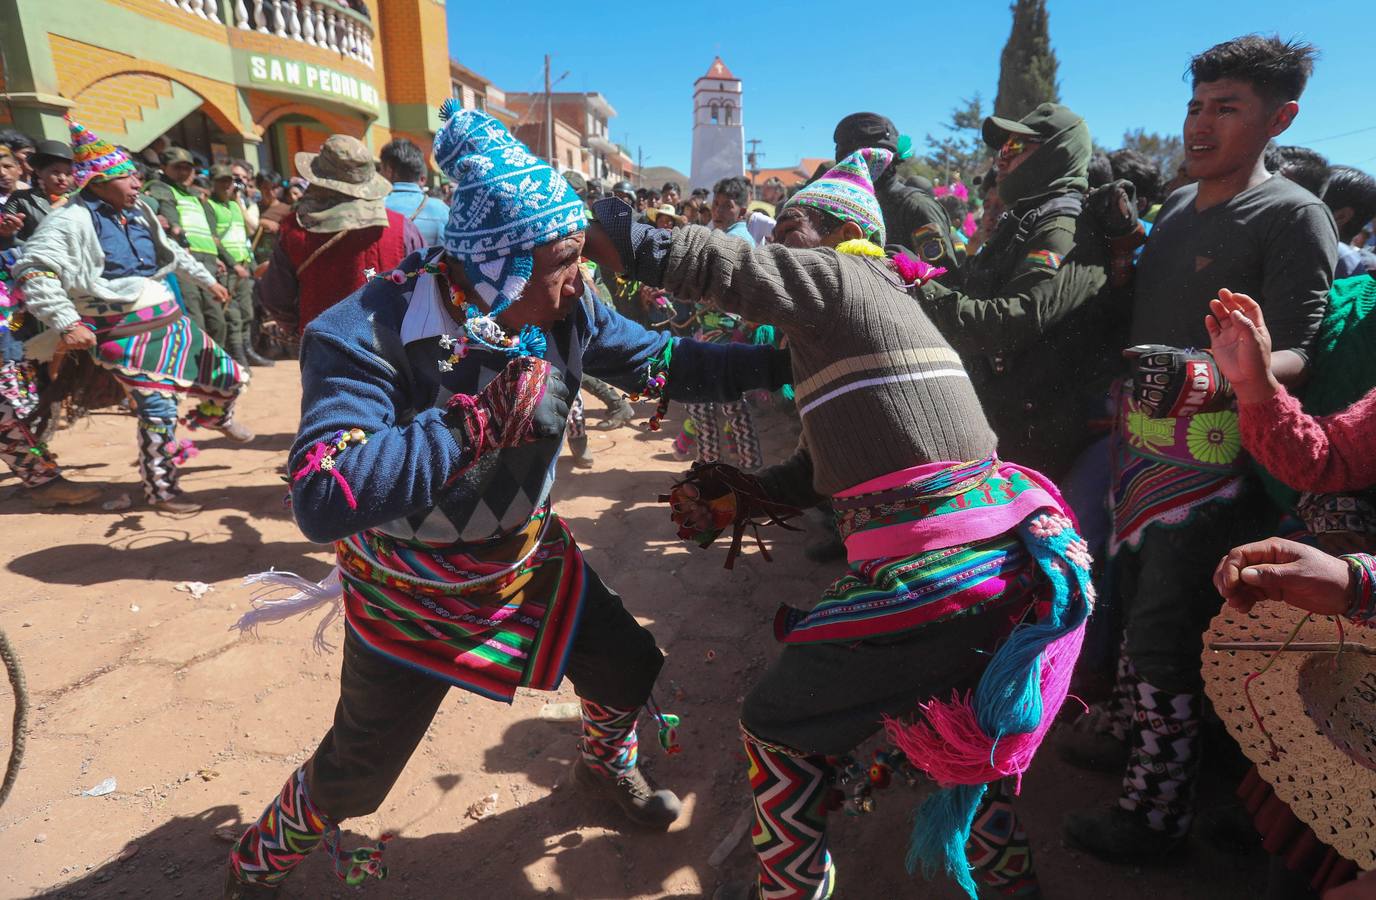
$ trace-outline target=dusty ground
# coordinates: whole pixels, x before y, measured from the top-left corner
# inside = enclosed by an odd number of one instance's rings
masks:
[[[328,727],[336,697],[337,656],[312,652],[313,621],[292,621],[244,638],[229,627],[249,604],[241,576],[275,566],[317,579],[329,570],[330,553],[303,540],[283,505],[279,468],[297,422],[296,367],[290,363],[257,372],[242,415],[260,436],[243,449],[210,439],[186,471],[185,486],[206,510],[181,520],[140,509],[131,418],[104,414],[59,435],[54,443],[73,478],[107,485],[106,500],[128,492],[137,502],[129,511],[34,512],[9,478],[0,487],[0,521],[9,555],[0,593],[0,619],[21,653],[34,706],[26,762],[14,794],[0,814],[0,897],[217,897],[228,844],[216,834],[251,821]],[[805,560],[800,535],[772,533],[773,565],[751,551],[730,574],[722,569],[723,550],[691,551],[676,541],[655,495],[679,467],[668,453],[670,433],[592,432],[597,468],[573,474],[563,462],[556,503],[596,566],[669,654],[659,694],[666,707],[684,716],[683,755],[664,758],[647,730],[645,755],[661,781],[680,791],[686,814],[668,836],[618,830],[616,818],[560,785],[574,753],[574,727],[537,718],[545,703],[574,700],[568,685],[555,696],[524,692],[510,708],[454,691],[382,810],[350,824],[346,847],[388,830],[401,832],[387,851],[393,877],[366,886],[370,897],[503,897],[638,898],[709,895],[719,881],[749,871],[748,839],[717,869],[706,861],[746,808],[747,789],[734,730],[739,699],[775,650],[768,626],[780,598],[806,604],[834,570]],[[1200,840],[1174,869],[1111,868],[1061,846],[1057,825],[1062,805],[1108,802],[1115,780],[1069,770],[1047,752],[1027,781],[1023,804],[1049,898],[1242,898],[1261,894],[1264,864],[1257,851],[1223,854]],[[951,887],[907,878],[901,861],[916,793],[899,788],[884,792],[873,816],[834,821],[843,898],[957,897]],[[318,853],[281,892],[289,899],[350,896]],[[792,444],[786,416],[764,416],[765,445],[775,460]],[[498,813],[480,822],[464,817],[469,807],[496,792]],[[211,582],[216,589],[199,601],[173,588],[184,579]],[[111,776],[118,788],[106,797],[80,795]],[[3,686],[0,715],[8,723],[12,699]],[[9,754],[7,724],[0,750]]]

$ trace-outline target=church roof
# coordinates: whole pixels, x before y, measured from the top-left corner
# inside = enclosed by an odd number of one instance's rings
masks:
[[[698,80],[708,79],[740,81],[717,55],[705,75]]]

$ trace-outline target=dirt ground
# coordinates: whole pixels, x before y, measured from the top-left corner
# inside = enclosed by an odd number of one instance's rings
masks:
[[[132,509],[36,512],[21,498],[13,477],[0,483],[0,522],[9,554],[0,595],[0,619],[22,657],[33,707],[26,759],[14,794],[0,813],[0,897],[218,898],[229,835],[253,820],[293,768],[307,758],[332,720],[339,655],[312,650],[313,618],[264,627],[255,638],[230,629],[250,603],[241,576],[275,567],[319,580],[332,565],[329,550],[303,540],[284,505],[280,468],[296,426],[298,369],[290,362],[257,372],[241,416],[259,435],[245,448],[207,439],[185,471],[184,486],[205,511],[179,519],[143,508],[134,467],[134,423],[127,415],[103,414],[58,435],[53,444],[72,478],[104,485],[106,501],[128,493]],[[510,707],[454,691],[381,811],[348,823],[345,847],[357,846],[385,831],[400,833],[386,852],[392,876],[362,889],[372,898],[506,897],[633,898],[709,895],[721,879],[744,877],[753,865],[747,836],[718,868],[707,862],[748,808],[744,763],[735,738],[738,702],[776,650],[769,627],[779,600],[807,604],[836,571],[803,558],[803,536],[774,530],[772,565],[751,550],[727,573],[722,548],[700,551],[678,542],[655,496],[681,467],[670,454],[674,423],[657,435],[639,430],[591,431],[596,468],[574,472],[562,461],[556,502],[596,568],[657,637],[668,658],[658,693],[663,706],[683,716],[683,754],[666,758],[647,729],[642,751],[659,781],[678,790],[686,812],[667,836],[620,829],[615,815],[562,784],[574,752],[575,725],[540,719],[542,706],[576,699],[567,684],[555,695],[523,692]],[[1026,779],[1023,804],[1047,898],[1229,900],[1263,893],[1265,860],[1255,848],[1225,853],[1199,839],[1173,868],[1139,869],[1110,867],[1062,846],[1057,826],[1064,806],[1108,803],[1116,780],[1069,770],[1048,751]],[[842,899],[960,896],[951,886],[908,877],[902,859],[918,792],[894,787],[880,794],[874,815],[832,822]],[[337,898],[356,894],[336,880],[323,853],[314,855],[286,884],[283,898]],[[760,416],[767,451],[774,460],[792,448],[793,432],[786,414]],[[188,579],[215,587],[199,601],[173,587]],[[477,822],[466,811],[495,793],[496,813]],[[81,794],[109,777],[117,788],[102,797]],[[8,723],[13,698],[0,687],[0,721]],[[1220,778],[1207,791],[1216,802],[1229,788]],[[5,723],[0,752],[10,752]]]

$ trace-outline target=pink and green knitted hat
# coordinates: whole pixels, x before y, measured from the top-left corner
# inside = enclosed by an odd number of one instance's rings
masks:
[[[868,240],[883,247],[886,237],[883,216],[874,191],[874,183],[894,159],[894,153],[884,148],[863,148],[852,153],[839,162],[822,177],[798,191],[783,207],[806,206],[818,209],[840,220],[856,222]]]
[[[78,191],[91,182],[112,180],[136,173],[137,169],[131,159],[121,150],[95,134],[67,115],[74,158],[73,173]]]

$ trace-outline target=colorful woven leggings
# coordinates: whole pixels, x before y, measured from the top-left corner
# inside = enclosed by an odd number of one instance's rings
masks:
[[[743,742],[749,765],[749,775],[756,815],[752,838],[760,867],[758,884],[760,900],[824,900],[831,895],[835,875],[827,847],[825,801],[834,771],[822,756],[801,754],[765,744],[745,733]]]
[[[729,423],[740,468],[748,472],[758,470],[762,464],[760,446],[749,408],[743,400],[731,403],[708,403],[688,404],[688,412],[695,427],[697,442],[697,461],[706,463],[719,462],[721,458],[721,433],[717,416],[719,410]]]
[[[992,896],[1017,897],[1039,897],[1039,884],[1034,871],[1031,847],[1024,829],[1013,808],[1010,797],[1002,783],[996,783],[989,788],[976,812],[965,850],[975,876]]]
[[[591,770],[606,777],[615,779],[626,775],[635,769],[638,759],[638,738],[636,726],[640,709],[622,709],[596,704],[586,700],[580,700],[583,734],[579,745],[584,761]]]
[[[1120,649],[1113,692],[1108,702],[1107,711],[1107,723],[1108,732],[1119,741],[1126,741],[1130,739],[1135,706],[1134,699],[1136,693],[1137,679],[1136,671],[1127,653],[1125,643]]]
[[[244,833],[230,852],[230,864],[237,879],[242,882],[269,885],[277,885],[310,853],[320,846],[330,825],[316,809],[306,793],[304,765],[289,777],[278,796],[265,810],[256,823]]]
[[[166,393],[135,390],[130,392],[134,401],[138,420],[137,432],[139,453],[139,469],[146,497],[151,502],[171,499],[180,493],[177,462],[184,457],[184,445],[176,438],[177,415],[177,401]]]
[[[1149,827],[1177,837],[1186,833],[1192,820],[1194,792],[1199,769],[1200,696],[1194,693],[1170,694],[1140,680],[1134,686],[1134,730],[1131,752],[1119,802],[1121,808],[1142,818]]]
[[[567,425],[566,436],[570,441],[586,436],[585,407],[581,392],[574,395],[569,411]]]
[[[60,468],[49,452],[41,436],[34,434],[24,421],[36,408],[39,391],[34,379],[34,364],[28,361],[10,362],[0,363],[0,456],[26,487],[38,487],[60,477]]]
[[[201,401],[187,415],[184,420],[189,427],[193,429],[204,427],[209,428],[223,428],[232,424],[236,397],[218,401],[206,399]]]

